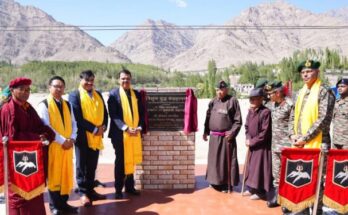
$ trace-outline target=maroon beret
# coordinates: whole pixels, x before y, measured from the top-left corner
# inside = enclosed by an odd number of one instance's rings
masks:
[[[31,85],[32,82],[31,79],[30,79],[23,77],[20,77],[16,78],[10,81],[9,86],[11,88],[13,88],[24,85]]]

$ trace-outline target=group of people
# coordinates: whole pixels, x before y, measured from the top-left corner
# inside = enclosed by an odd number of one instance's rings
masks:
[[[303,87],[299,92],[297,98],[294,102],[286,94],[284,87],[280,81],[269,82],[262,79],[249,94],[250,105],[244,126],[246,139],[245,144],[248,150],[246,162],[247,166],[244,173],[244,181],[247,189],[243,194],[253,200],[262,199],[267,200],[267,207],[275,207],[279,206],[277,202],[281,162],[281,150],[287,147],[306,148],[320,148],[322,144],[327,144],[333,148],[340,149],[348,149],[348,79],[342,77],[336,84],[340,98],[335,102],[335,94],[319,77],[320,62],[312,60],[305,60],[298,65],[298,71],[304,83]],[[210,135],[209,146],[208,163],[206,179],[215,190],[226,192],[239,184],[239,175],[236,138],[242,125],[242,119],[239,104],[237,99],[228,94],[228,86],[223,80],[216,85],[216,96],[209,104],[206,116],[203,139],[207,140]],[[322,196],[323,189],[320,190],[318,214],[322,213]],[[330,125],[333,121],[332,142],[330,136]],[[283,213],[291,213],[287,208],[282,207]],[[309,214],[309,209],[307,209],[299,214]]]
[[[141,101],[140,94],[132,88],[131,83],[132,76],[130,70],[122,69],[118,75],[120,87],[111,90],[107,105],[103,99],[102,94],[95,89],[94,84],[95,74],[89,70],[80,72],[80,82],[78,90],[71,92],[67,100],[63,99],[65,87],[65,80],[59,76],[52,77],[48,82],[49,95],[39,104],[37,112],[28,102],[32,80],[22,77],[13,79],[8,85],[8,100],[1,102],[0,119],[0,138],[7,136],[9,141],[20,140],[39,140],[51,142],[47,147],[43,145],[44,155],[45,173],[49,197],[49,206],[52,214],[78,214],[78,208],[71,206],[67,202],[73,187],[74,166],[73,161],[73,146],[75,149],[77,190],[80,196],[81,205],[86,207],[92,205],[93,201],[104,199],[107,197],[94,191],[99,152],[103,147],[102,139],[108,125],[108,119],[111,118],[109,133],[116,155],[115,164],[115,199],[123,199],[122,191],[125,186],[125,192],[131,195],[140,195],[139,191],[135,189],[133,176],[135,164],[140,163],[142,158],[141,133],[144,121],[143,116],[143,107]],[[9,214],[16,215],[34,214],[39,215],[46,214],[44,204],[43,193],[27,201],[9,188]]]

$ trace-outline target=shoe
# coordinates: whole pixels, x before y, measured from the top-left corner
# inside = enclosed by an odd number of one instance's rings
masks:
[[[267,206],[268,208],[272,208],[280,206],[277,202],[271,201],[267,201]]]
[[[253,194],[248,190],[246,191],[244,191],[242,195],[243,196],[251,196]]]
[[[134,189],[128,190],[125,191],[125,192],[132,195],[139,196],[140,195],[140,191],[137,190],[133,188]]]
[[[252,200],[256,200],[265,199],[265,195],[259,194],[254,194],[250,196],[251,201]]]
[[[285,207],[281,207],[281,209],[284,215],[285,214],[292,212]]]
[[[106,199],[106,196],[98,193],[97,192],[93,190],[91,194],[88,196],[93,200],[102,200]]]
[[[63,213],[61,211],[56,208],[51,208],[51,214],[54,215],[60,215]]]
[[[80,198],[81,205],[85,207],[91,206],[92,204],[91,200],[85,195],[82,195]]]
[[[78,214],[78,208],[70,205],[66,204],[62,210],[63,212],[73,214]]]
[[[122,192],[116,192],[115,195],[115,199],[123,199],[123,196]]]

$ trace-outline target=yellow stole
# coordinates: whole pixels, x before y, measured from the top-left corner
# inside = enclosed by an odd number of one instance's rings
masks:
[[[123,132],[124,155],[125,171],[126,175],[134,173],[134,168],[135,164],[138,164],[142,162],[142,147],[141,136],[140,132],[135,136],[130,136],[127,132]],[[132,114],[129,103],[125,90],[120,86],[120,96],[123,113],[123,119],[125,124],[130,128],[135,128],[138,126],[139,120],[138,104],[137,99],[133,90],[134,89],[130,89],[133,115]]]
[[[101,126],[103,122],[104,118],[104,111],[103,100],[95,90],[92,90],[92,97],[89,96],[87,91],[81,86],[79,88],[81,104],[82,113],[84,118],[85,119],[93,124],[97,126]],[[97,150],[101,150],[104,148],[102,140],[102,136],[98,136],[88,131],[86,131],[88,145],[90,149]]]
[[[320,79],[317,79],[310,89],[310,93],[308,97],[307,101],[302,110],[301,131],[301,135],[305,135],[310,128],[311,128],[313,124],[318,118],[319,109],[318,104],[318,99],[321,82]],[[301,111],[302,103],[307,89],[307,85],[304,85],[299,94],[295,107],[295,112],[294,131],[297,136],[298,133],[298,127],[299,119]],[[320,148],[320,147],[322,140],[322,132],[319,132],[315,137],[304,145],[304,148]]]
[[[60,191],[60,195],[69,195],[73,187],[73,149],[64,150],[60,144],[56,142],[52,142],[49,146],[48,169],[48,189],[51,191]],[[67,103],[62,99],[62,105],[64,120],[64,124],[60,112],[55,102],[53,97],[50,95],[47,100],[48,102],[48,110],[50,122],[51,127],[57,132],[61,135],[66,138],[70,138],[72,133],[72,126],[71,115]]]

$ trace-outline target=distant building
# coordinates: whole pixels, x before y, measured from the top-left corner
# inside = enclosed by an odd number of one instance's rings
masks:
[[[239,84],[240,75],[230,75],[229,78],[232,89],[233,88],[239,93],[242,95],[249,95],[250,91],[254,88],[254,85],[252,84]]]
[[[325,78],[327,78],[329,82],[330,86],[335,86],[339,78],[348,78],[348,70],[329,69],[326,69],[324,75],[325,73]]]

